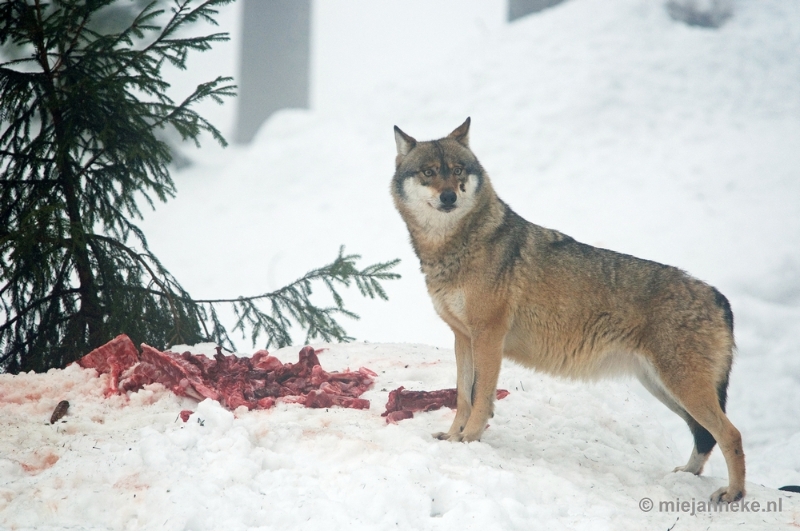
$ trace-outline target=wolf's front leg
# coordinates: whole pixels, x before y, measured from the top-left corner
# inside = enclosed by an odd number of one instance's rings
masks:
[[[472,410],[472,396],[474,380],[474,373],[473,354],[469,337],[458,331],[453,329],[455,337],[455,349],[457,368],[457,412],[454,420],[448,432],[438,432],[433,434],[434,437],[443,440],[449,440],[460,441],[460,435],[466,424]]]
[[[467,442],[480,440],[486,427],[486,423],[492,415],[500,368],[503,357],[503,339],[506,335],[493,329],[477,335],[469,343],[469,348],[463,348],[466,337],[459,339],[456,334],[456,360],[458,364],[458,409],[455,420],[447,433],[433,434],[437,438],[455,442],[462,441]]]
[[[506,332],[495,329],[489,329],[478,333],[472,340],[472,349],[474,369],[474,379],[472,391],[472,407],[467,422],[460,434],[448,439],[467,442],[479,440],[486,427],[488,419],[492,416],[497,384],[501,366],[503,341]]]

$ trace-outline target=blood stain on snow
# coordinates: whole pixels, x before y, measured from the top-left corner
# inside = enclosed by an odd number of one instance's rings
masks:
[[[24,471],[32,475],[35,475],[53,466],[60,458],[59,456],[48,449],[40,449],[33,452],[33,454],[26,458],[25,461],[20,461],[20,465]]]
[[[113,484],[113,488],[137,491],[149,490],[150,486],[147,482],[143,481],[139,473],[134,473],[120,479]]]

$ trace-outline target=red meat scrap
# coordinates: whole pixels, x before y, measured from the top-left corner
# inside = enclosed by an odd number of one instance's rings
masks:
[[[190,397],[199,400],[206,398],[220,401],[220,393],[212,386],[208,385],[203,369],[203,360],[194,358],[200,358],[209,359],[203,355],[193,355],[187,352],[183,354],[178,354],[171,352],[162,352],[142,343],[141,361],[130,374],[125,374],[120,386],[122,391],[135,391],[141,389],[145,384],[160,383],[178,395]]]
[[[83,368],[93,368],[100,374],[110,374],[109,385],[105,392],[106,396],[119,393],[119,379],[122,373],[139,362],[139,354],[134,344],[127,335],[121,334],[107,343],[95,349],[76,362]]]
[[[386,411],[380,415],[386,417],[386,423],[396,423],[401,420],[412,418],[414,412],[424,412],[437,410],[444,406],[456,410],[457,402],[457,389],[447,389],[432,391],[415,391],[405,390],[402,386],[390,392],[386,406]],[[509,391],[499,388],[496,392],[496,399],[502,399],[509,395]]]
[[[307,346],[300,351],[298,363],[283,363],[262,349],[249,358],[222,354],[220,348],[213,359],[201,354],[162,352],[143,343],[141,356],[127,336],[122,335],[77,361],[82,367],[95,368],[98,372],[111,374],[111,384],[107,394],[137,391],[147,384],[160,383],[178,395],[200,400],[212,398],[231,410],[243,405],[250,409],[269,409],[280,399],[285,402],[298,403],[315,408],[336,406],[359,409],[369,409],[369,401],[359,398],[373,383],[374,372],[363,367],[356,371],[328,372],[321,368],[315,349]],[[189,416],[182,412],[181,418]]]

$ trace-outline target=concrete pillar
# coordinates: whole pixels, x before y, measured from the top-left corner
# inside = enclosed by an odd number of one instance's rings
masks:
[[[239,76],[237,80],[238,90],[238,111],[235,138],[236,143],[247,143],[251,141],[261,124],[275,112],[285,108],[309,108],[310,34],[311,0],[243,0],[242,45]]]
[[[508,9],[508,21],[511,22],[519,18],[529,14],[541,11],[547,8],[561,3],[564,0],[509,0]]]

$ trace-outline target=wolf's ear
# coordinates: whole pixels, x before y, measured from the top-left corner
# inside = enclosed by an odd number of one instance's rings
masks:
[[[471,121],[470,117],[466,118],[465,122],[448,135],[448,138],[454,139],[465,147],[468,147],[469,129]]]
[[[405,156],[412,149],[416,146],[417,141],[412,137],[406,134],[402,131],[396,126],[394,126],[395,139],[396,141],[398,156]]]

